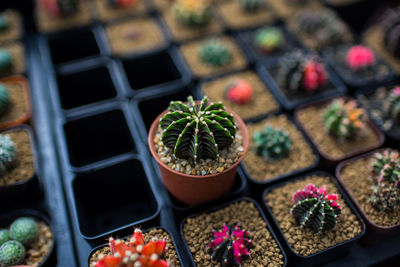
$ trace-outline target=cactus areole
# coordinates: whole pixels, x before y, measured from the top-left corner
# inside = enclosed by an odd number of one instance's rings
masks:
[[[179,158],[193,158],[195,161],[199,159],[215,159],[218,155],[220,150],[228,147],[233,143],[236,133],[235,121],[233,115],[227,112],[221,102],[217,103],[209,103],[206,96],[197,104],[193,99],[193,97],[189,96],[187,105],[181,101],[174,101],[169,104],[169,112],[160,119],[160,126],[162,130],[162,141],[164,145],[172,149],[175,156]]]

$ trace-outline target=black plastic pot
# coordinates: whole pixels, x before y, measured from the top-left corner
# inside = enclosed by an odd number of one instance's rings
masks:
[[[311,173],[303,175],[269,187],[265,190],[263,194],[263,198],[264,206],[269,214],[271,214],[273,223],[279,233],[280,238],[284,240],[285,244],[285,247],[289,248],[290,253],[289,257],[293,257],[293,262],[296,262],[296,266],[321,266],[326,263],[342,256],[346,254],[349,250],[365,233],[365,226],[359,214],[347,196],[344,192],[341,187],[333,176],[325,172],[321,171],[316,171]],[[355,214],[361,225],[362,231],[360,235],[354,238],[320,251],[308,256],[304,256],[296,253],[291,247],[284,234],[280,228],[279,224],[274,217],[272,212],[269,206],[265,202],[265,196],[272,190],[281,187],[290,182],[304,179],[307,177],[313,175],[321,175],[330,177],[332,183],[336,185],[338,192],[342,197],[351,210],[353,214]]]
[[[186,221],[191,218],[196,217],[202,214],[209,213],[213,212],[226,207],[234,203],[236,203],[242,201],[247,201],[253,203],[258,211],[261,217],[263,218],[267,225],[267,228],[273,238],[277,244],[280,250],[283,255],[283,262],[284,262],[283,266],[286,266],[287,262],[287,258],[286,254],[272,229],[261,208],[258,203],[254,200],[248,197],[242,197],[225,203],[211,208],[207,208],[202,211],[196,213],[189,216],[182,220],[180,224],[180,231],[181,237],[184,243],[186,252],[189,256],[191,260],[192,264],[192,266],[196,266],[195,265],[192,253],[189,249],[183,234],[183,226],[185,222]]]
[[[314,93],[315,94],[301,93],[290,96],[284,93],[280,87],[276,82],[275,77],[279,62],[279,59],[275,58],[264,62],[258,66],[260,73],[264,76],[268,86],[275,97],[276,97],[286,110],[292,110],[298,106],[317,101],[330,98],[341,95],[346,93],[346,87],[342,82],[328,66],[326,66],[329,76],[329,82],[322,91]]]
[[[37,267],[51,267],[56,265],[56,260],[55,249],[56,243],[54,229],[50,220],[44,213],[38,210],[32,209],[18,209],[16,210],[10,211],[0,216],[0,228],[6,228],[16,219],[22,217],[30,217],[36,220],[44,222],[50,227],[53,233],[53,243],[50,249],[49,253]]]

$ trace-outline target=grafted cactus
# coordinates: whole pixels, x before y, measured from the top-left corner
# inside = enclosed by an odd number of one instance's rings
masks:
[[[253,135],[253,140],[254,146],[253,148],[256,154],[268,160],[278,160],[283,158],[287,156],[291,148],[292,143],[290,137],[288,133],[279,129],[275,129],[268,124],[264,129],[258,132]]]
[[[233,227],[228,227],[225,223],[220,231],[213,230],[212,232],[214,237],[213,241],[208,245],[211,250],[211,256],[213,260],[220,262],[222,266],[241,266],[242,261],[250,256],[249,250],[253,245],[249,237],[249,231],[242,231],[240,224],[237,224]]]
[[[164,145],[172,149],[175,156],[179,158],[193,158],[194,160],[205,159],[215,159],[218,155],[219,151],[229,146],[233,143],[236,133],[236,128],[233,115],[225,111],[224,105],[220,102],[216,103],[208,103],[207,97],[203,98],[200,103],[195,103],[193,97],[189,96],[187,105],[181,101],[172,101],[169,106],[169,112],[160,119],[160,126],[163,130],[162,135],[162,141]]]
[[[79,2],[81,0],[41,0],[42,5],[43,7],[47,12],[55,17],[67,17],[75,14],[78,10]]]
[[[253,88],[251,84],[244,80],[240,79],[235,79],[237,80],[231,81],[229,82],[225,90],[225,98],[237,104],[245,104],[249,103],[252,99],[253,93]]]
[[[357,71],[366,69],[370,68],[374,66],[376,61],[374,52],[368,47],[360,45],[358,45],[351,47],[348,51],[346,57],[346,62],[349,67],[354,71]]]
[[[177,0],[173,7],[174,14],[177,21],[179,24],[190,27],[201,27],[205,26],[211,21],[212,15],[211,5],[209,0]]]
[[[324,230],[330,230],[336,227],[337,218],[341,213],[341,208],[337,202],[337,194],[332,194],[328,195],[326,191],[326,187],[324,184],[321,188],[317,188],[314,184],[308,184],[305,188],[294,193],[292,200],[294,204],[289,213],[294,216],[301,228],[306,227],[310,227],[316,234]]]
[[[257,11],[265,5],[265,0],[237,0],[242,8],[244,10],[247,12],[255,12]]]

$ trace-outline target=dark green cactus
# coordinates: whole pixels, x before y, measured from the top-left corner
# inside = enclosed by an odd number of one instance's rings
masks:
[[[205,42],[204,43],[200,48],[199,52],[199,56],[202,62],[203,62],[214,67],[219,67],[227,65],[232,59],[232,54],[228,46],[222,42],[218,40],[214,39],[212,39]]]
[[[5,16],[7,15],[1,14],[0,15],[0,32],[3,31],[7,30],[9,26],[9,21],[7,17]]]
[[[288,133],[279,129],[276,129],[268,125],[262,131],[256,132],[253,136],[253,140],[254,146],[253,148],[256,154],[265,159],[270,160],[277,160],[281,159],[285,157],[289,154],[291,147],[292,142]]]
[[[34,219],[27,217],[22,217],[17,219],[11,224],[10,229],[10,235],[11,239],[16,240],[22,243],[23,244],[29,244],[36,240],[38,236],[38,229],[37,224]]]
[[[7,110],[10,104],[10,101],[8,91],[6,86],[1,84],[0,85],[0,115],[4,114]]]
[[[237,0],[242,8],[244,10],[247,12],[253,12],[257,11],[265,5],[265,0]]]
[[[6,242],[10,240],[9,231],[6,229],[0,229],[0,246]]]
[[[204,97],[199,104],[196,104],[192,97],[189,95],[187,104],[180,101],[172,101],[169,106],[169,111],[160,121],[160,126],[163,130],[162,137],[162,141],[164,145],[172,149],[175,156],[179,158],[193,158],[195,161],[201,159],[215,159],[220,151],[229,146],[233,143],[236,133],[236,128],[233,115],[227,112],[221,102],[217,103],[208,103],[207,97]]]
[[[12,61],[13,59],[11,53],[7,50],[0,50],[0,74],[2,74],[6,73],[10,71],[12,67]]]
[[[16,149],[15,145],[11,139],[9,135],[4,135],[0,134],[0,177],[4,176],[7,171],[11,169],[14,165],[16,157]]]
[[[20,242],[13,240],[7,242],[0,246],[0,266],[5,267],[17,265],[22,263],[25,257],[26,251],[24,247]]]

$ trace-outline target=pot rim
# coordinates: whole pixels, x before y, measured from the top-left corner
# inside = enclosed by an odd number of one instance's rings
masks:
[[[168,108],[158,115],[151,125],[148,136],[148,145],[151,153],[159,165],[169,170],[173,174],[188,178],[195,179],[200,179],[213,178],[221,175],[225,173],[230,171],[238,166],[243,159],[248,149],[249,142],[248,137],[248,133],[247,128],[244,122],[236,113],[229,109],[230,108],[225,107],[225,110],[233,115],[235,119],[235,122],[240,130],[242,135],[243,145],[242,143],[243,149],[243,153],[241,157],[231,166],[227,169],[220,173],[211,174],[203,175],[191,175],[184,173],[176,171],[168,166],[168,165],[161,161],[155,149],[155,146],[153,142],[154,137],[159,124],[160,119],[168,112]],[[201,101],[195,101],[197,105]]]

